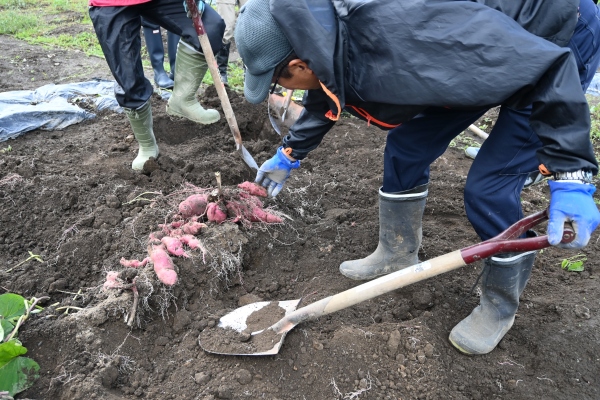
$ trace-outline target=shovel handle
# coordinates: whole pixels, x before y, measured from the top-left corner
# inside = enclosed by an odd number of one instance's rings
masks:
[[[301,322],[329,314],[389,292],[432,277],[447,272],[454,270],[481,259],[503,252],[519,252],[537,250],[550,246],[547,235],[524,239],[517,238],[537,224],[548,219],[548,211],[544,210],[518,221],[496,237],[472,246],[457,250],[397,271],[310,304],[287,315],[269,328],[280,334],[288,331]],[[573,229],[565,228],[562,243],[568,243],[575,239]]]
[[[227,121],[236,143],[236,149],[241,152],[242,150],[242,137],[226,91],[223,82],[221,81],[216,60],[214,56],[212,48],[205,29],[197,6],[195,0],[185,0],[188,9],[196,31],[198,35],[201,47],[205,57],[219,98]]]

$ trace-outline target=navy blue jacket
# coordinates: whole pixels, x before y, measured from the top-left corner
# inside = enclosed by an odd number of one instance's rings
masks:
[[[560,172],[584,169],[597,173],[598,168],[589,138],[590,122],[588,104],[582,90],[575,60],[566,46],[576,25],[579,0],[473,0],[271,0],[271,13],[281,27],[298,57],[306,62],[322,83],[323,89],[307,91],[303,102],[306,108],[283,141],[284,147],[292,147],[292,157],[302,159],[316,147],[344,110],[383,129],[388,130],[412,118],[427,107],[438,106],[460,109],[480,109],[503,105],[519,109],[534,104],[529,124],[544,144],[537,157],[550,171]]]

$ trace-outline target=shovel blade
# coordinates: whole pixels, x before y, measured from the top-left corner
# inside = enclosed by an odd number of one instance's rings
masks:
[[[251,168],[258,170],[259,168],[256,162],[253,157],[243,145],[241,145],[241,149],[240,150],[242,157],[247,165]]]
[[[284,301],[268,301],[252,303],[239,308],[221,317],[216,327],[206,329],[201,333],[199,343],[202,349],[209,353],[227,355],[238,355],[257,356],[278,354],[287,333],[278,334],[269,328],[286,315],[296,310],[301,299]]]

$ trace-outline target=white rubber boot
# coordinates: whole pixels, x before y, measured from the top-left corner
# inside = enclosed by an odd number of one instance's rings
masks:
[[[142,170],[145,163],[147,161],[152,157],[156,159],[159,155],[159,151],[153,131],[153,126],[152,113],[150,101],[148,101],[142,106],[135,110],[124,108],[125,113],[129,120],[136,139],[139,145],[138,155],[137,156],[132,163],[132,169],[137,170]]]
[[[422,218],[428,192],[426,184],[404,192],[391,194],[379,191],[379,242],[375,252],[363,259],[346,261],[340,265],[340,271],[344,276],[356,280],[368,280],[397,271],[404,268],[418,263],[418,252],[422,238]]]
[[[196,93],[206,73],[208,66],[204,56],[180,41],[178,47],[176,58],[176,73],[174,79],[174,86],[172,94],[168,102],[166,110],[167,114],[188,119],[201,124],[211,124],[216,122],[220,119],[220,115],[217,110],[205,109],[200,105],[196,98]]]

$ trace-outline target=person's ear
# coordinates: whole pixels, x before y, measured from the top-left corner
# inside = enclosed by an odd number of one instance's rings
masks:
[[[306,62],[305,62],[300,59],[294,59],[290,61],[288,65],[288,69],[293,73],[294,72],[305,72],[312,71],[308,66]]]

